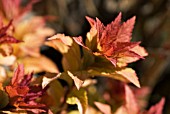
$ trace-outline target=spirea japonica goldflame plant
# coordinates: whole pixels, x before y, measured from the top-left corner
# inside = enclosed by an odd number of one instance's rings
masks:
[[[122,25],[121,22],[121,12],[117,17],[116,19],[106,26],[103,25],[101,21],[97,18],[96,17],[96,21],[88,17],[87,18],[87,19],[92,27],[91,32],[91,33],[93,36],[95,32],[96,34],[96,39],[95,39],[97,43],[97,51],[93,51],[94,53],[95,54],[104,56],[107,59],[115,66],[120,65],[126,66],[127,64],[138,60],[144,57],[145,56],[147,56],[147,53],[143,47],[139,46],[140,42],[130,42],[132,35],[132,31],[134,27],[135,19],[137,17],[133,17],[126,22],[125,21]],[[74,38],[74,40],[79,44],[86,48],[89,48],[85,46],[84,45],[81,38],[82,37]]]
[[[32,5],[38,0],[33,0],[25,7],[21,7],[21,0],[8,1],[2,0],[0,2],[1,7],[0,10],[0,88],[0,112],[5,113],[47,113],[51,114],[62,113],[99,114],[103,113],[108,114],[162,114],[163,106],[166,99],[162,98],[159,103],[151,107],[148,111],[141,107],[141,102],[147,101],[145,99],[137,98],[141,96],[140,92],[145,97],[149,95],[150,90],[146,88],[141,87],[137,76],[135,72],[132,68],[127,68],[128,64],[144,58],[148,54],[144,48],[140,46],[140,42],[131,42],[132,37],[132,33],[134,26],[136,17],[133,17],[125,22],[121,22],[122,13],[121,13],[109,24],[105,26],[98,18],[94,19],[86,17],[91,26],[86,38],[65,36],[64,34],[57,34],[45,40],[47,36],[51,35],[55,32],[45,25],[46,22],[44,17],[38,17],[33,14],[31,18],[24,20],[32,10]],[[62,54],[61,66],[64,71],[59,71],[56,64],[48,58],[44,56],[40,53],[40,47],[44,45],[50,46]],[[127,83],[131,83],[140,88],[132,89]],[[98,82],[97,78],[93,77],[103,77],[104,80]],[[8,8],[13,3],[14,7]],[[97,86],[102,85],[102,89]],[[41,72],[47,72],[44,74]]]

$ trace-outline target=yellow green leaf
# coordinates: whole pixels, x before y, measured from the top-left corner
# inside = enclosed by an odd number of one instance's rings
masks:
[[[85,114],[88,104],[87,95],[86,91],[83,89],[77,90],[76,89],[72,90],[72,91],[69,95],[66,102],[69,104],[77,104],[79,112],[81,113],[79,114]]]

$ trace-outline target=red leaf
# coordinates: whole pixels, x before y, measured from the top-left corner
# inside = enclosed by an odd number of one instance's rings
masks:
[[[22,42],[18,40],[13,37],[14,36],[5,35],[4,37],[0,38],[0,44],[5,43],[17,43]]]
[[[133,62],[142,58],[147,55],[146,51],[143,50],[145,49],[140,48],[136,48],[134,47],[139,47],[140,42],[130,42],[135,21],[135,16],[128,20],[122,24],[121,23],[121,13],[119,13],[119,14],[116,18],[116,19],[106,26],[104,26],[102,22],[97,18],[96,17],[96,21],[88,17],[86,17],[92,27],[92,28],[97,30],[97,52],[94,52],[94,54],[97,53],[100,55],[103,55],[107,59],[115,66],[121,66],[119,62],[121,61],[122,66],[128,65],[126,64],[132,62]],[[74,40],[80,45],[86,48],[88,48],[87,47],[83,45],[82,38],[78,38]],[[127,57],[131,57],[128,61],[124,60],[121,60],[121,58],[126,58],[127,60]],[[132,61],[133,59],[134,57],[134,61]],[[139,54],[138,52],[139,49]],[[91,45],[93,45],[92,43]]]
[[[121,26],[117,35],[117,37],[116,41],[119,42],[129,42],[131,40],[132,30],[133,30],[136,17],[135,16],[133,17],[126,22],[124,22],[122,26]]]
[[[41,85],[30,85],[31,81],[33,74],[33,73],[26,75],[24,73],[24,66],[22,65],[18,65],[18,67],[15,71],[14,75],[10,84],[11,85],[9,85],[5,87],[5,91],[6,91],[9,97],[9,104],[12,106],[21,108],[25,110],[27,110],[31,108],[37,108],[37,110],[40,110],[46,108],[46,105],[37,102],[37,98],[40,98],[46,91],[48,87],[47,85],[43,90]]]
[[[122,15],[120,12],[116,19],[106,26],[105,30],[103,31],[97,31],[99,32],[103,33],[101,34],[103,35],[98,37],[100,38],[101,36],[100,42],[100,44],[104,46],[104,45],[108,45],[114,41],[114,39],[115,41],[120,27],[121,26],[120,22],[121,24],[121,15]],[[96,26],[99,27],[101,26]]]
[[[8,30],[12,23],[12,20],[8,23],[9,24],[3,27],[3,24],[1,24],[1,26],[0,26],[0,44],[2,44],[2,43],[18,43],[18,42],[21,42],[19,40],[15,39],[14,37],[7,34],[7,30]],[[1,20],[0,20],[1,21]],[[1,22],[0,23],[1,23]]]
[[[17,69],[16,69],[13,77],[11,83],[12,86],[16,86],[21,82],[24,77],[24,68],[23,64],[19,65],[18,65]]]

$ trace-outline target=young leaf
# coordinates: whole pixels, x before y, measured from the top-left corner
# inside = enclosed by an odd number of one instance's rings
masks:
[[[130,42],[135,21],[135,17],[133,17],[127,21],[122,24],[121,23],[121,12],[117,17],[116,19],[106,26],[104,26],[102,22],[97,18],[96,17],[96,21],[90,18],[87,18],[92,27],[91,30],[96,31],[93,29],[96,29],[97,33],[97,40],[96,37],[92,37],[95,32],[93,33],[88,33],[88,37],[87,40],[91,41],[91,43],[95,43],[96,42],[92,42],[96,40],[89,40],[89,38],[92,39],[90,38],[96,39],[97,43],[97,50],[93,50],[96,48],[90,46],[89,43],[88,44],[89,46],[85,46],[82,41],[82,38],[79,37],[79,38],[74,39],[77,43],[85,48],[89,49],[88,47],[92,48],[91,50],[93,51],[95,55],[101,55],[105,57],[107,59],[115,66],[119,65],[117,66],[121,67],[126,66],[128,63],[133,62],[142,58],[147,55],[147,52],[142,48],[134,48],[136,47],[140,47],[139,44],[139,42]],[[130,56],[131,60],[125,60],[120,58],[126,58],[128,57],[129,58]],[[139,50],[139,52],[138,53],[135,49]],[[133,59],[134,57],[134,61]]]
[[[47,89],[47,87],[46,86],[43,90],[40,85],[30,85],[31,81],[33,74],[33,73],[26,75],[24,73],[24,66],[22,65],[18,65],[18,67],[15,71],[14,75],[9,85],[5,87],[5,90],[9,97],[9,105],[16,107],[23,108],[25,110],[32,110],[29,108],[34,108],[38,110],[36,111],[43,111],[41,110],[47,111],[45,110],[46,106],[45,104],[38,103],[36,100],[42,96],[45,92]]]

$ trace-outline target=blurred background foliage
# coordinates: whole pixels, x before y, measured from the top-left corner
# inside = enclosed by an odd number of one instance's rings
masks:
[[[56,30],[56,33],[63,33],[67,35],[74,36],[78,36],[80,35],[85,36],[88,31],[90,30],[90,26],[86,20],[84,16],[89,16],[94,18],[97,17],[105,24],[109,23],[117,16],[119,12],[123,12],[123,21],[124,21],[135,15],[137,18],[133,34],[133,41],[141,41],[141,45],[145,47],[149,53],[149,55],[145,60],[141,60],[137,62],[129,65],[135,69],[139,77],[142,86],[149,86],[152,91],[150,98],[148,107],[153,104],[159,101],[162,96],[166,96],[166,101],[164,111],[165,114],[169,114],[167,113],[170,112],[170,54],[170,1],[168,0],[42,0],[35,4],[33,8],[36,15],[49,16],[50,20],[48,23],[49,26]],[[62,57],[61,54],[57,53],[53,54],[54,49],[43,47],[42,49],[42,53],[48,56],[54,60],[59,66],[59,70],[62,71],[62,67],[60,62]],[[26,4],[28,0],[26,0],[22,3]],[[103,83],[107,83],[107,80],[102,80],[106,82],[100,82]]]

